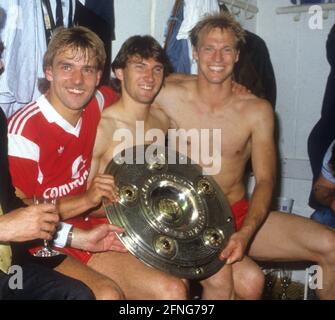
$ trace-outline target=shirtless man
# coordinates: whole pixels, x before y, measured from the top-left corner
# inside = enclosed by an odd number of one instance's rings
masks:
[[[221,259],[227,259],[227,264],[220,272],[203,282],[204,296],[210,299],[220,283],[219,277],[228,277],[223,271],[231,265],[234,285],[247,282],[240,281],[248,267],[255,267],[246,255],[259,260],[284,261],[314,261],[323,268],[323,289],[318,290],[319,297],[323,299],[335,299],[335,235],[334,231],[303,217],[276,212],[269,212],[275,180],[275,149],[273,137],[274,119],[272,108],[266,101],[252,97],[240,97],[232,95],[231,88],[233,67],[238,59],[238,45],[243,39],[243,29],[227,14],[206,17],[195,26],[190,34],[193,50],[193,55],[198,65],[198,79],[171,83],[164,86],[156,100],[178,128],[188,129],[197,128],[221,129],[221,171],[213,177],[221,187],[232,207],[234,213],[237,230],[231,237],[226,247],[221,254]],[[251,157],[256,183],[249,205],[245,199],[246,192],[243,180],[246,163]]]
[[[132,137],[136,137],[136,124],[142,121],[145,134],[151,129],[161,130],[163,137],[169,128],[174,126],[173,122],[161,111],[157,108],[152,108],[151,104],[162,85],[164,70],[166,74],[166,62],[162,58],[162,50],[158,43],[150,37],[133,36],[125,42],[112,65],[113,69],[118,80],[121,84],[121,99],[111,107],[103,111],[98,130],[94,148],[90,176],[89,180],[93,178],[98,171],[99,175],[104,172],[106,166],[120,149],[120,142],[115,139],[117,131],[127,129]],[[148,289],[153,290],[160,283],[171,277],[166,274],[159,272],[147,267],[133,257],[128,254],[109,253],[108,256],[113,255],[113,260],[108,264],[108,269],[102,270],[106,266],[105,262],[98,265],[96,270],[107,275],[112,274],[114,279],[120,284],[127,297],[127,293],[138,294],[143,298],[142,288],[132,281],[132,286],[136,289],[131,292],[127,279],[141,278],[150,279],[146,281]],[[263,275],[259,269],[251,266],[243,275],[243,281],[249,285],[239,283],[235,285],[239,297],[252,299],[261,294],[263,282]],[[231,294],[222,294],[232,291],[232,281],[227,281],[226,276],[221,283],[216,285],[217,290],[212,290],[212,296],[208,296],[208,298],[231,298]],[[122,271],[116,278],[116,271],[112,266],[116,264]],[[180,280],[173,279],[182,289],[184,287]],[[127,148],[133,145],[123,144],[122,148]],[[136,140],[136,144],[144,143]],[[124,274],[128,277],[123,280]],[[153,141],[145,141],[150,144]],[[246,288],[250,288],[249,294]],[[207,297],[205,293],[202,298]],[[145,297],[150,296],[146,293]],[[181,79],[186,77],[177,77]]]
[[[120,142],[115,140],[115,135],[119,129],[128,131],[132,136],[136,138],[136,124],[143,123],[145,132],[151,129],[160,129],[164,134],[168,130],[170,121],[161,110],[151,108],[151,104],[161,87],[168,69],[168,59],[158,42],[149,36],[133,36],[123,44],[112,65],[113,70],[115,74],[122,93],[121,98],[111,107],[103,110],[97,133],[89,179],[90,182],[98,171],[99,175],[104,172],[106,166],[113,157]],[[127,299],[187,299],[187,288],[185,283],[179,279],[147,266],[129,253],[108,252],[94,255],[88,265],[99,272],[114,279],[121,287]],[[134,145],[126,141],[123,147],[127,148]],[[134,141],[134,144],[143,144],[143,141]],[[153,141],[144,141],[148,144]]]

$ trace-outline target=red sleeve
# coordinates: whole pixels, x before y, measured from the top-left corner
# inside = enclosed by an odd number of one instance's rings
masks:
[[[104,104],[103,109],[113,104],[118,101],[120,97],[119,94],[110,87],[106,86],[103,86],[99,88],[99,91],[103,94],[104,100]]]
[[[9,156],[9,166],[13,184],[15,188],[17,188],[23,192],[29,199],[35,194],[36,183],[38,175],[38,167],[37,162],[29,159],[20,158],[15,156]]]
[[[20,190],[29,198],[35,194],[38,182],[39,168],[38,164],[39,154],[39,147],[36,141],[36,127],[32,125],[32,122],[27,122],[23,130],[19,133],[12,128],[16,127],[13,124],[8,126],[8,156],[9,168],[13,184],[14,187]]]

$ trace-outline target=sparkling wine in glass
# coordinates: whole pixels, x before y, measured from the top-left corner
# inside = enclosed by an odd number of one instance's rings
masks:
[[[48,240],[43,240],[43,247],[35,253],[34,252],[34,256],[43,258],[56,256],[60,254],[60,252],[53,249],[49,247],[49,243]],[[33,200],[34,204],[43,204],[50,203],[56,206],[56,198],[51,198],[47,199],[42,197],[38,197],[34,196]]]

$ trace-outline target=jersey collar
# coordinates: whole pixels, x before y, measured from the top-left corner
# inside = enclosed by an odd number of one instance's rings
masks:
[[[38,98],[37,102],[43,115],[47,120],[50,123],[55,123],[65,131],[68,133],[78,137],[80,133],[82,122],[82,118],[80,118],[75,127],[74,127],[60,115],[50,103],[47,99],[45,95],[43,95],[39,98]]]

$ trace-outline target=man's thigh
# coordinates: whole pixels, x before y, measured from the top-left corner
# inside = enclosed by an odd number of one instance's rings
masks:
[[[307,218],[292,214],[277,212],[271,212],[266,220],[255,236],[251,244],[249,252],[249,256],[257,260],[287,261],[308,260],[312,261],[315,257],[314,254],[320,251],[323,245],[322,239],[326,239],[325,234],[330,231],[325,227]]]
[[[79,281],[72,279],[53,270],[36,264],[28,264],[23,266],[22,267],[22,288],[12,288],[11,289],[7,281],[6,295],[3,299],[28,300],[26,299],[39,300],[83,300],[94,299],[94,295],[89,288]],[[20,279],[15,279],[13,282],[17,284]]]
[[[100,273],[116,281],[125,293],[127,299],[151,299],[149,298],[157,299],[157,296],[163,295],[162,289],[166,283],[181,282],[181,280],[175,277],[145,264],[130,253],[121,253],[110,251],[108,252],[94,254],[88,263],[88,266]],[[187,283],[184,284],[187,288]]]

